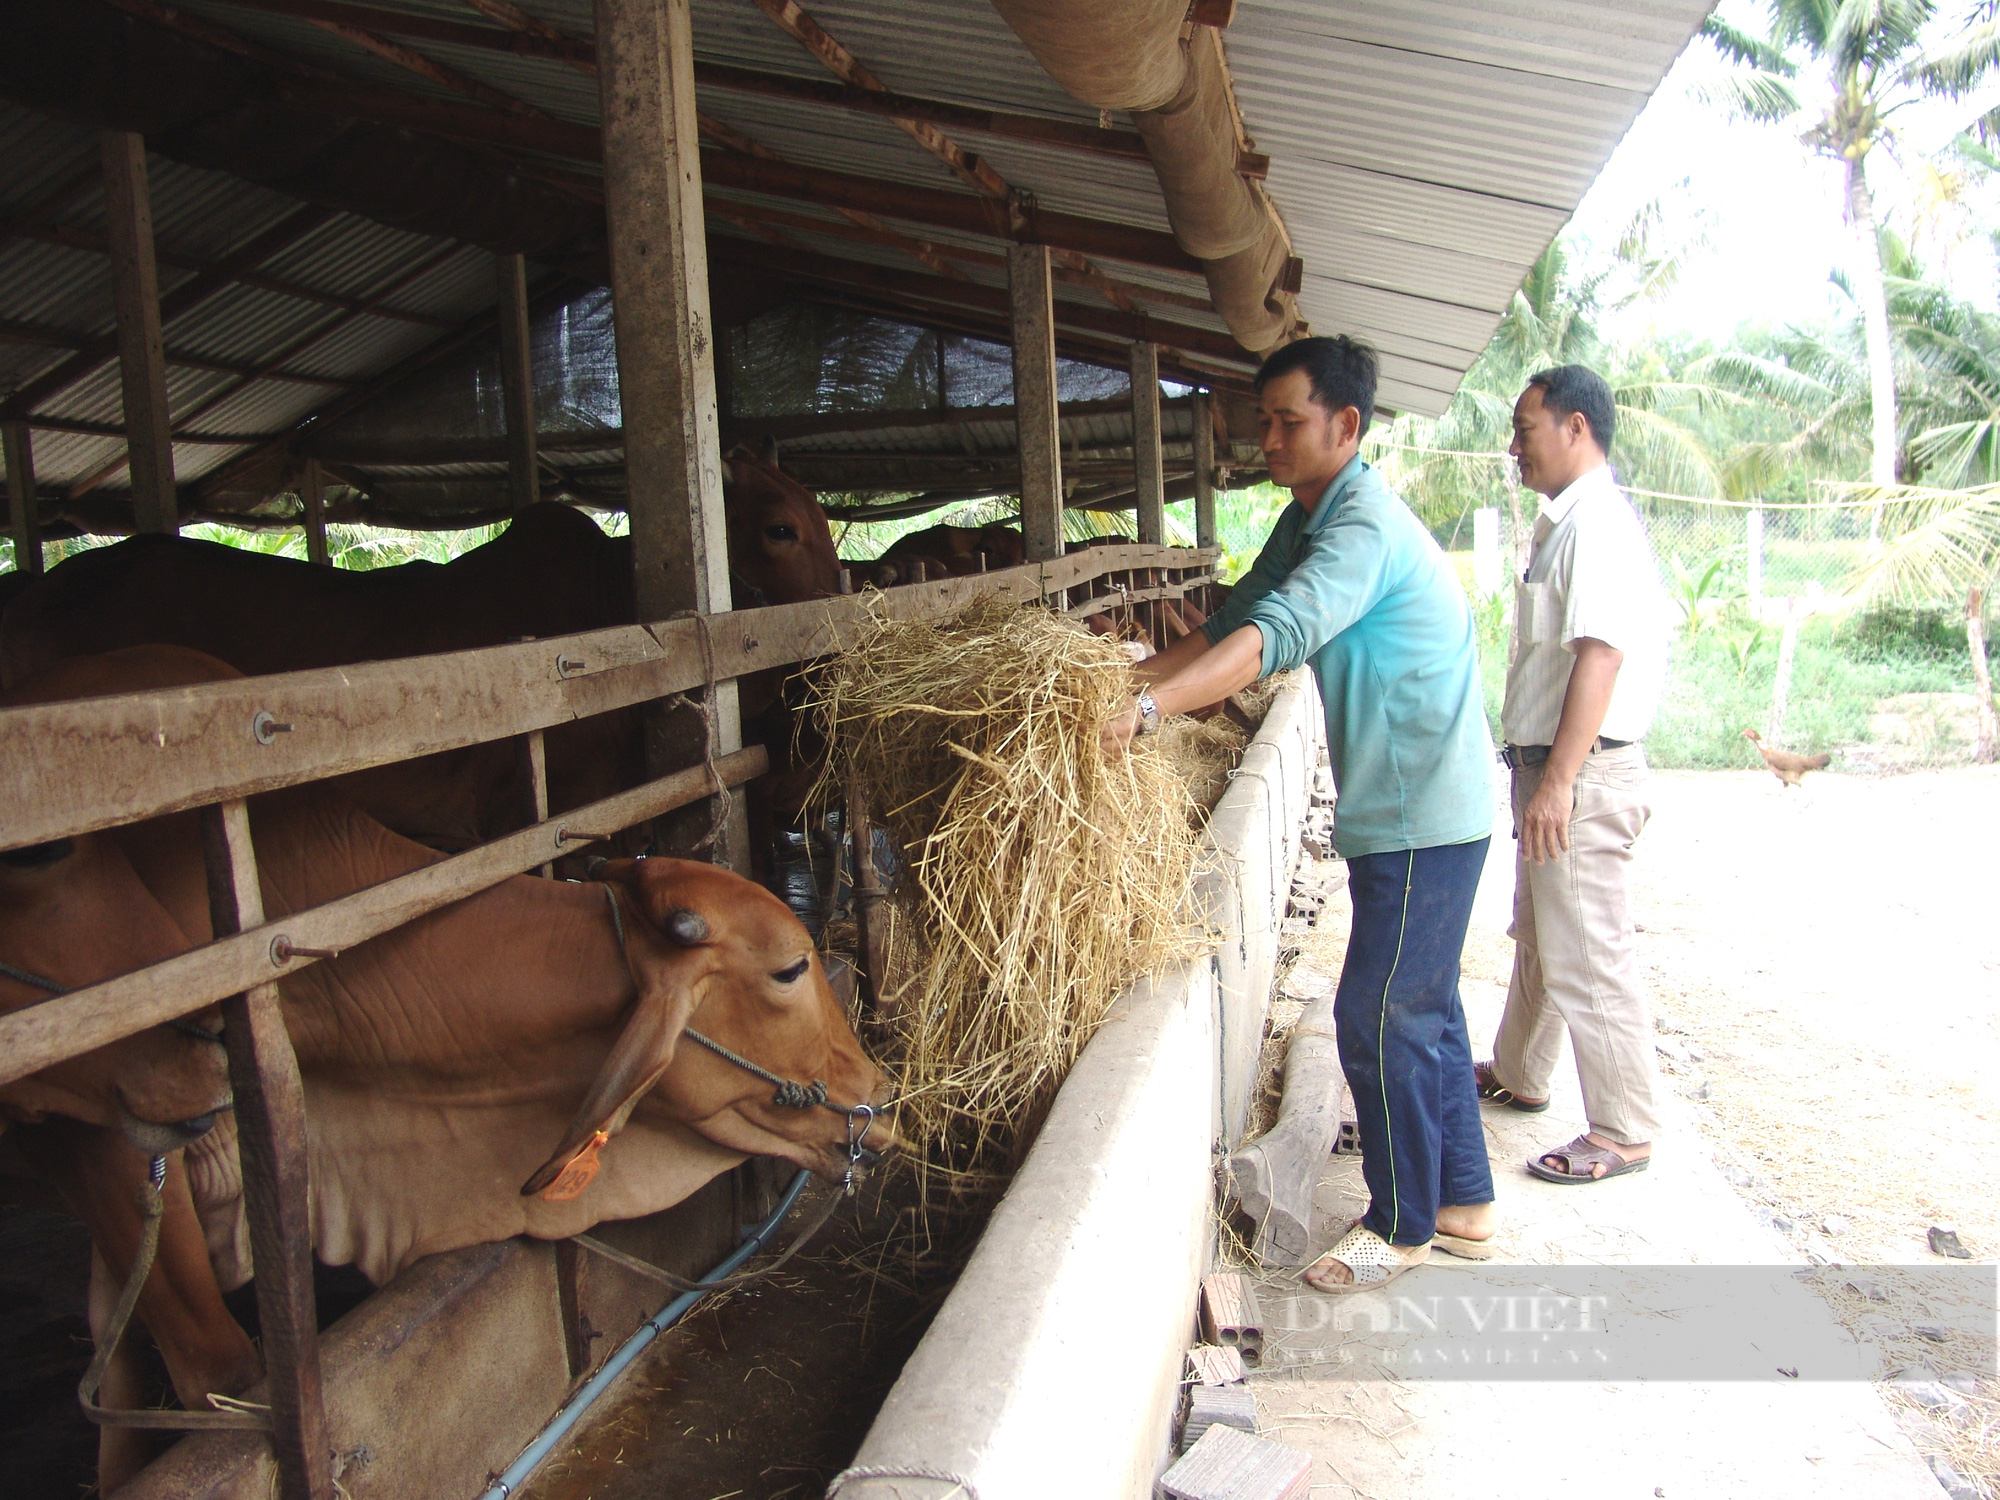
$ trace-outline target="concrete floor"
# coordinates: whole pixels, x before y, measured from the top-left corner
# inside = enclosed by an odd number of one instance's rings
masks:
[[[1681,1116],[1647,1172],[1589,1188],[1542,1183],[1523,1170],[1523,1159],[1580,1133],[1584,1126],[1573,1068],[1565,1059],[1550,1111],[1533,1116],[1489,1105],[1482,1111],[1504,1219],[1494,1260],[1480,1265],[1439,1255],[1394,1285],[1420,1309],[1536,1289],[1563,1291],[1593,1277],[1623,1314],[1618,1347],[1653,1370],[1675,1363],[1692,1379],[1469,1380],[1410,1373],[1409,1352],[1426,1344],[1422,1322],[1361,1318],[1344,1333],[1326,1326],[1363,1299],[1319,1297],[1285,1272],[1260,1273],[1260,1292],[1271,1331],[1272,1363],[1354,1357],[1401,1360],[1402,1372],[1359,1378],[1334,1362],[1303,1363],[1253,1376],[1263,1433],[1314,1454],[1312,1494],[1388,1500],[1548,1500],[1553,1497],[1630,1500],[1939,1500],[1942,1491],[1865,1376],[1866,1359],[1810,1290],[1798,1283],[1790,1250],[1758,1223],[1712,1162],[1692,1121]],[[1366,1205],[1357,1157],[1333,1157],[1317,1198],[1324,1244]],[[1475,913],[1475,926],[1504,929],[1511,887],[1512,846],[1501,828]],[[1480,983],[1464,992],[1477,1054],[1485,1055],[1505,994]],[[1713,1307],[1707,1295],[1718,1287],[1741,1311],[1690,1332],[1685,1306]],[[1323,921],[1346,923],[1346,911],[1328,910]]]

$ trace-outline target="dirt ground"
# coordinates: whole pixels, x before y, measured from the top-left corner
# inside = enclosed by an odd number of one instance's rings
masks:
[[[1977,1261],[2000,1258],[2000,937],[1994,868],[2000,844],[2000,768],[1961,767],[1896,775],[1814,774],[1796,791],[1763,772],[1657,772],[1653,819],[1637,849],[1635,895],[1640,951],[1653,990],[1661,1065],[1701,1128],[1723,1173],[1761,1219],[1805,1259],[1849,1267],[1940,1266],[1926,1239],[1932,1226],[1952,1227]],[[1946,1454],[1979,1495],[2000,1497],[2000,1382],[1986,1378],[1973,1396],[1927,1422],[1899,1388],[1890,1391],[1921,1451]],[[1513,854],[1500,825],[1463,959],[1467,986],[1506,985],[1513,955],[1506,928]],[[1881,1349],[1884,1375],[1940,1362],[1941,1351],[1888,1322],[1834,1272],[1821,1275],[1834,1314]],[[1286,991],[1306,994],[1338,973],[1347,919],[1343,901],[1302,941],[1293,979],[1280,980],[1275,1053],[1293,1013]],[[1474,1035],[1475,1056],[1490,1055],[1490,1035]],[[1992,1370],[1991,1348],[1974,1355]]]
[[[1636,908],[1668,1066],[1706,1128],[1754,1176],[1738,1186],[1774,1211],[1774,1228],[1845,1263],[1933,1261],[1925,1235],[1932,1225],[1952,1226],[1979,1260],[2000,1256],[2000,920],[1996,920],[1994,868],[2000,853],[2000,768],[1961,768],[1882,777],[1810,776],[1802,793],[1763,773],[1659,773],[1654,818],[1638,848]],[[1504,941],[1479,958],[1504,983]]]

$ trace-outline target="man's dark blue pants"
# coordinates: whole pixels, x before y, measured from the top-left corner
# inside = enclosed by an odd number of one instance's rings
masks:
[[[1483,1204],[1494,1197],[1458,980],[1461,952],[1489,840],[1361,856],[1347,861],[1354,922],[1334,1006],[1339,1052],[1357,1110],[1364,1176],[1372,1200],[1362,1224],[1389,1242],[1410,1247],[1432,1239],[1438,1206]]]

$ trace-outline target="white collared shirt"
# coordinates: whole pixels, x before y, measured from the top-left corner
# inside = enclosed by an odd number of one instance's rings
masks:
[[[1516,588],[1515,642],[1507,677],[1502,720],[1503,740],[1512,745],[1551,745],[1560,721],[1577,639],[1593,637],[1622,652],[1623,659],[1600,735],[1610,740],[1641,741],[1651,726],[1664,684],[1670,631],[1668,602],[1643,525],[1606,464],[1597,466],[1541,506],[1530,565]]]

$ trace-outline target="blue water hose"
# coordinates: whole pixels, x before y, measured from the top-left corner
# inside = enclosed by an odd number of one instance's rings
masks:
[[[510,1500],[511,1495],[569,1432],[616,1379],[654,1339],[691,1310],[708,1293],[690,1292],[677,1296],[641,1326],[565,1404],[521,1454],[482,1494],[479,1500]],[[735,1251],[700,1279],[713,1282],[731,1273],[764,1248],[798,1200],[812,1174],[804,1169],[798,1172],[773,1212]]]

